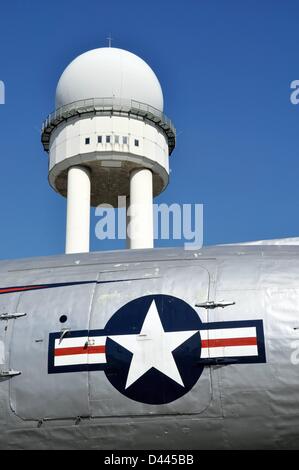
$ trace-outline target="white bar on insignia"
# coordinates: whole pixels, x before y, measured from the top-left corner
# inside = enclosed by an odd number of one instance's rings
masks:
[[[106,342],[106,336],[99,336],[91,337],[84,336],[80,337],[68,338],[67,337],[62,340],[60,344],[59,343],[60,339],[55,339],[55,349],[60,349],[76,347],[84,347],[88,341],[89,345],[92,346],[92,345],[97,346],[104,346]]]
[[[55,357],[54,362],[54,366],[61,366],[78,365],[87,364],[88,362],[88,355],[86,354],[78,355],[58,356]]]
[[[76,347],[83,347],[86,343],[88,341],[88,337],[79,337],[69,338],[65,337],[67,338],[63,338],[59,345],[60,338],[56,339],[55,340],[55,349],[71,348]]]
[[[55,357],[54,366],[66,366],[71,365],[94,364],[102,364],[106,363],[106,357],[105,353],[102,353],[98,354],[89,354],[75,355],[61,356],[57,356]]]
[[[82,354],[71,354],[59,356],[55,356],[54,362],[54,366],[69,366],[74,365],[95,364],[100,363],[98,364],[106,363],[106,357],[105,353],[94,353],[86,351],[86,353]],[[64,338],[59,345],[59,339],[55,339],[55,350],[64,350],[70,348],[83,348],[88,341],[88,346],[91,347],[104,346],[106,342],[106,336],[97,336],[93,337],[81,336],[82,337],[70,338]]]
[[[201,353],[201,358],[216,358],[235,357],[258,356],[258,350],[257,346],[228,346],[226,347],[218,347],[206,348],[202,348]]]
[[[102,346],[104,346],[106,342],[106,336],[96,336],[94,337],[89,337],[89,345]]]
[[[88,354],[88,364],[99,364],[106,363],[106,357],[105,353],[101,353],[99,354]]]
[[[211,339],[209,340],[218,339],[241,338],[252,337],[256,337],[256,327],[246,327],[242,328],[228,328],[216,329],[204,330],[200,330],[201,339],[204,340]]]

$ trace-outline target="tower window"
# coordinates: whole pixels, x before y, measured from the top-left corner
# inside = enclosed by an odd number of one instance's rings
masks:
[[[119,136],[117,135],[115,135],[115,143],[118,144],[119,144]]]
[[[88,137],[89,138],[85,138],[85,144],[88,145],[90,144],[90,138]]]
[[[123,136],[123,144],[127,144],[128,142],[128,138],[125,136]]]
[[[102,136],[98,136],[98,143],[102,143]]]
[[[136,139],[134,141],[135,146],[139,147],[137,146],[139,146],[139,141],[140,140]]]
[[[108,135],[106,137],[106,143],[110,143],[111,141],[111,137],[112,136]]]

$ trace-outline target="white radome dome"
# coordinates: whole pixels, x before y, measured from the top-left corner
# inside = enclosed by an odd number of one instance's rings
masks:
[[[105,47],[88,51],[79,56],[70,63],[61,76],[56,89],[56,109],[79,100],[98,98],[114,98],[122,100],[134,100],[151,106],[163,112],[163,93],[159,82],[153,70],[148,66],[146,62],[134,54],[125,50],[109,47]]]

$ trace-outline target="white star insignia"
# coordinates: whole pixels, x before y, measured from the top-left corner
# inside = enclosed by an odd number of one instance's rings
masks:
[[[162,324],[160,318],[155,301],[153,300],[144,320],[141,330],[139,334],[108,336],[114,341],[129,351],[133,353],[125,387],[126,389],[136,382],[143,375],[152,368],[156,369],[183,387],[185,387],[172,353],[174,350],[199,331],[187,331],[165,332]]]

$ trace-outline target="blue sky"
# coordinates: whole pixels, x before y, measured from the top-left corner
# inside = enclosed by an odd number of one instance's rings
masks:
[[[173,121],[178,131],[177,147],[171,158],[171,177],[169,186],[156,202],[204,203],[204,244],[210,244],[299,235],[299,160],[298,149],[299,107],[290,103],[290,82],[299,78],[299,5],[298,1],[262,0],[162,0],[141,1],[53,0],[46,4],[37,0],[4,0],[0,8],[0,78],[6,85],[6,105],[0,105],[0,180],[1,210],[0,259],[55,254],[64,252],[66,201],[49,187],[47,179],[47,159],[40,142],[41,121],[54,109],[55,88],[60,75],[71,60],[87,50],[108,45],[106,39],[111,31],[114,46],[129,50],[145,59],[155,71],[163,87],[166,113]],[[91,250],[122,248],[123,242],[101,242],[92,235]],[[92,233],[97,221],[92,214]]]

